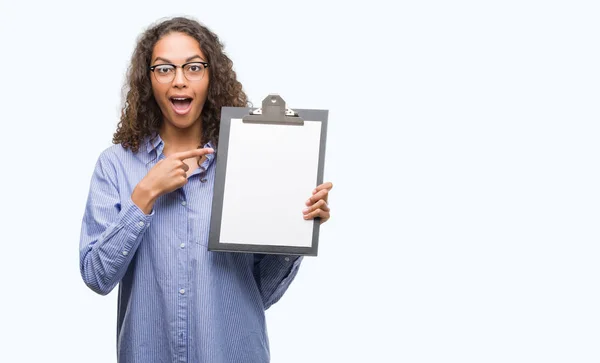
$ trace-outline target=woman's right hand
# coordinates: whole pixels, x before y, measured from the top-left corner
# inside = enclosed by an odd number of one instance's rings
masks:
[[[215,152],[210,148],[201,148],[172,154],[156,163],[156,165],[150,169],[148,173],[135,187],[131,197],[134,203],[146,214],[150,214],[156,199],[163,194],[169,193],[183,186],[187,183],[187,172],[189,168],[184,160],[192,158],[200,158],[201,156]]]

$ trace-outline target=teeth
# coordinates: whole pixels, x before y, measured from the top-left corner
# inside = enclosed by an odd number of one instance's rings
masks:
[[[189,99],[187,98],[171,98],[174,100],[183,101]]]

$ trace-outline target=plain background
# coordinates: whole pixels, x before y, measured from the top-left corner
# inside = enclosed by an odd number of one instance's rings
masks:
[[[2,362],[114,362],[115,353],[116,291],[103,298],[85,287],[79,275],[78,250],[80,224],[93,167],[100,152],[109,145],[118,119],[124,73],[138,34],[159,18],[190,14],[218,33],[251,100],[257,106],[268,93],[280,93],[291,108],[324,108],[330,110],[325,178],[335,183],[331,196],[332,218],[322,229],[319,257],[306,259],[291,290],[267,313],[273,363],[314,362],[600,362],[600,234],[599,109],[600,85],[600,10],[596,1],[339,1],[132,1],[104,2],[0,1],[1,232],[0,247]]]

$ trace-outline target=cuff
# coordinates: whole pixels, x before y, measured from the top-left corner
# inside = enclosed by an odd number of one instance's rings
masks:
[[[277,255],[273,256],[275,257],[282,267],[287,268],[294,267],[298,265],[302,261],[303,257],[304,256],[292,255]]]
[[[146,230],[150,224],[153,218],[154,214],[154,208],[151,213],[147,215],[130,199],[127,205],[122,210],[123,215],[121,219],[124,226],[127,230],[136,235],[140,234]]]

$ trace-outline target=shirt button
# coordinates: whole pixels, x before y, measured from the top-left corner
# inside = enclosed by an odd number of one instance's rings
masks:
[[[180,288],[179,293],[183,295],[185,293],[185,289],[181,289]]]
[[[187,204],[186,201],[182,201],[181,204],[183,206],[185,206]]]
[[[290,260],[290,258],[289,257],[285,257],[285,261],[289,262]]]
[[[203,183],[204,183],[208,180],[206,178],[202,178],[201,181]]]
[[[142,221],[141,221],[138,223],[140,227],[143,227],[145,223]]]
[[[185,243],[181,243],[180,246],[180,248],[184,248],[185,247]]]
[[[128,255],[128,251],[122,251],[122,253],[125,257],[126,256]]]

